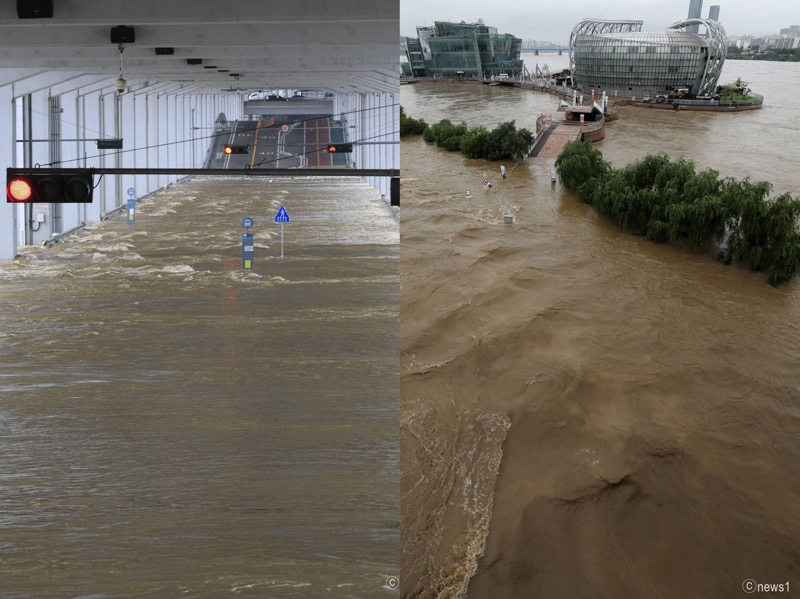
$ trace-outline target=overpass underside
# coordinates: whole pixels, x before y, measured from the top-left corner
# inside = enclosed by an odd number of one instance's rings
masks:
[[[331,116],[334,114],[334,102],[331,100],[288,100],[284,101],[276,100],[253,100],[255,101],[244,101],[244,110],[243,112],[245,116],[275,116],[276,118],[296,116],[312,115]]]
[[[0,102],[12,107],[14,119],[0,120],[0,135],[11,142],[0,145],[0,161],[5,167],[44,166],[67,168],[195,169],[210,165],[220,169],[221,147],[226,143],[243,141],[251,146],[248,154],[226,162],[226,166],[259,166],[265,168],[307,168],[316,167],[399,168],[398,147],[388,142],[396,137],[394,122],[398,119],[395,94],[347,94],[327,103],[334,108],[335,115],[304,112],[297,115],[260,116],[254,121],[246,120],[243,103],[239,95],[184,92],[180,86],[144,85],[138,90],[119,95],[113,87],[71,85],[56,75],[34,77],[0,87]],[[141,198],[180,181],[180,175],[146,174],[96,176],[92,204],[0,203],[0,263],[12,260],[22,245],[39,245],[55,235],[87,223],[96,222],[125,203],[129,197]],[[362,139],[383,140],[386,145],[356,145],[352,154],[333,156],[325,152],[328,144]],[[389,177],[368,177],[378,196],[390,196]],[[98,150],[96,139],[122,138],[123,150]],[[224,126],[218,122],[221,113],[226,117]],[[312,102],[303,103],[307,112]]]
[[[39,245],[54,235],[101,219],[133,197],[138,199],[178,182],[180,175],[149,173],[145,169],[199,169],[217,155],[219,127],[227,122],[270,119],[293,126],[279,154],[265,141],[252,162],[279,160],[283,168],[337,166],[368,170],[399,169],[399,81],[395,43],[399,9],[396,3],[365,5],[355,0],[330,3],[320,0],[294,5],[275,6],[244,0],[221,3],[174,0],[169,3],[110,3],[103,0],[84,0],[79,3],[58,4],[52,18],[19,18],[14,3],[0,4],[0,106],[7,107],[0,117],[0,173],[9,168],[112,168],[139,169],[136,175],[107,174],[97,178],[91,204],[0,203],[0,263],[12,261],[21,245]],[[280,89],[302,89],[327,96],[264,102],[245,101],[251,90],[265,91],[266,81]],[[350,157],[327,157],[310,145],[336,141],[357,143],[364,138],[378,145],[357,145]],[[390,178],[383,176],[366,176],[378,196],[390,196]],[[97,140],[122,140],[122,149],[98,149]],[[110,36],[120,25],[133,33],[112,43]],[[299,142],[296,123],[303,123],[304,136]],[[326,119],[327,127],[312,120]]]

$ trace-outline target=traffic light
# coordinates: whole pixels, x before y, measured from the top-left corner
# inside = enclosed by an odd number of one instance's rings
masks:
[[[93,178],[91,174],[79,173],[53,175],[49,174],[31,174],[11,176],[7,177],[7,203],[37,202],[44,203],[91,203],[93,194]]]
[[[248,154],[250,150],[249,145],[225,145],[224,149],[224,153],[229,155],[232,154]]]
[[[327,153],[352,153],[353,149],[353,143],[345,143],[343,144],[329,144],[327,148]]]

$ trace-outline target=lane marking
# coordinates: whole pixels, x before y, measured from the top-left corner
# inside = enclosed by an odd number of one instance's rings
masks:
[[[254,160],[255,160],[258,141],[258,137],[259,131],[261,127],[261,116],[259,116],[258,122],[255,134],[255,139],[250,166],[252,168],[254,164]]]
[[[236,134],[236,129],[238,126],[239,121],[237,120],[235,124],[228,142],[230,146],[233,145]],[[225,153],[225,158],[223,168],[228,170],[231,155]]]

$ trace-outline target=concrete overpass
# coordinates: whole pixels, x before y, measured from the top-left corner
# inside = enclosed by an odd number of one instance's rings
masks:
[[[333,100],[296,100],[280,101],[272,100],[268,101],[260,100],[244,101],[244,115],[249,116],[249,115],[278,116],[282,115],[293,116],[299,116],[311,114],[331,116],[335,113],[335,109]]]
[[[251,0],[187,0],[126,2],[102,0],[82,0],[78,2],[54,2],[52,17],[21,19],[14,2],[0,4],[0,107],[0,164],[0,168],[48,165],[56,167],[199,168],[206,162],[217,117],[223,112],[229,120],[245,118],[250,112],[244,101],[247,92],[270,88],[313,88],[333,93],[327,114],[341,122],[349,141],[397,142],[399,129],[397,36],[399,4],[356,0],[311,0],[301,3],[268,3]],[[0,263],[14,259],[18,245],[35,244],[84,222],[95,221],[124,202],[131,187],[139,198],[175,182],[178,176],[139,174],[132,176],[105,176],[97,182],[93,204],[27,205],[0,204]],[[362,169],[400,168],[396,143],[356,146],[351,165]],[[120,26],[133,28],[133,41],[111,42],[111,29]],[[123,150],[97,150],[96,139],[123,138]],[[367,181],[382,194],[389,194],[389,178],[372,176]],[[282,103],[307,109],[314,100]],[[124,93],[118,93],[117,81],[124,78]]]

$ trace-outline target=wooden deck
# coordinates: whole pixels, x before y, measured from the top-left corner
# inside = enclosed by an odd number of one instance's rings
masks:
[[[580,127],[573,125],[561,124],[557,124],[547,133],[547,137],[542,145],[534,149],[532,156],[548,158],[554,158],[558,156],[565,145],[571,141],[579,138],[581,132]]]

